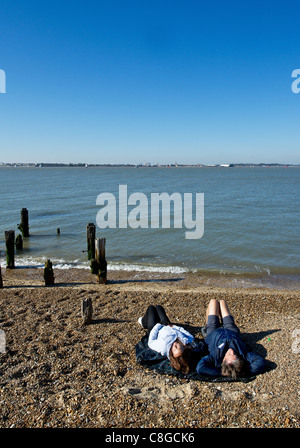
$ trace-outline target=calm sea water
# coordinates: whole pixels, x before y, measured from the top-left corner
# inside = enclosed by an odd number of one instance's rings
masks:
[[[86,227],[89,222],[96,223],[96,216],[101,207],[95,203],[97,196],[104,192],[113,193],[118,200],[119,185],[127,185],[129,195],[136,192],[142,192],[150,199],[151,193],[190,193],[204,193],[204,233],[201,239],[185,239],[185,227],[174,229],[171,220],[171,227],[154,229],[149,226],[145,229],[119,228],[96,229],[97,237],[106,237],[106,256],[109,269],[133,269],[157,272],[178,272],[195,271],[213,274],[232,273],[237,276],[260,277],[289,281],[292,287],[299,285],[300,273],[299,227],[300,201],[300,168],[258,168],[254,167],[240,168],[203,167],[199,168],[109,168],[99,167],[77,168],[0,167],[1,191],[0,239],[1,265],[6,266],[4,230],[15,230],[17,236],[21,209],[25,207],[29,212],[30,238],[24,240],[24,250],[16,253],[16,266],[42,266],[47,258],[51,258],[56,268],[65,268],[75,266],[89,267],[86,250]],[[60,235],[56,234],[60,227]]]

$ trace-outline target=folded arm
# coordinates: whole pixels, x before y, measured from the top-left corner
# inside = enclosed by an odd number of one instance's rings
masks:
[[[209,376],[218,376],[222,375],[220,369],[216,368],[211,357],[209,355],[202,358],[197,365],[196,369],[198,374],[200,375]]]
[[[148,344],[149,348],[154,349],[152,350],[160,351],[161,345],[159,339],[158,341],[158,336],[159,332],[162,327],[163,326],[159,323],[157,323],[152,329],[150,332],[148,340]]]
[[[248,352],[246,358],[249,364],[249,373],[253,375],[259,374],[263,372],[265,368],[265,360],[259,355],[253,352]]]

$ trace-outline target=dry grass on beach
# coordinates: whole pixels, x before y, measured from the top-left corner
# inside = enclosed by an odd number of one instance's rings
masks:
[[[0,330],[6,334],[6,353],[0,353],[0,427],[42,427],[189,428],[207,427],[244,428],[300,428],[299,389],[299,343],[296,330],[300,329],[299,291],[224,287],[206,283],[198,276],[150,275],[133,272],[108,272],[108,285],[99,285],[88,270],[56,270],[55,286],[45,288],[41,269],[2,269],[4,288],[0,290]],[[197,337],[201,338],[200,327],[204,322],[205,309],[211,298],[225,298],[248,344],[267,360],[268,371],[250,382],[217,383],[193,381],[155,373],[137,364],[135,358],[135,345],[145,333],[137,323],[138,317],[142,315],[149,304],[163,304],[173,322],[182,324]],[[81,299],[91,297],[93,305],[93,322],[83,327],[81,316]]]

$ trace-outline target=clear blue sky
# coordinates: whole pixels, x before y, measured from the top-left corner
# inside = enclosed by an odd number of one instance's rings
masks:
[[[40,1],[0,0],[0,68],[6,72],[6,93],[0,95],[0,162],[170,163],[201,163],[260,162],[300,163],[300,95],[292,92],[292,70],[300,68],[299,17],[299,1],[280,2],[256,0],[230,1],[172,0]]]

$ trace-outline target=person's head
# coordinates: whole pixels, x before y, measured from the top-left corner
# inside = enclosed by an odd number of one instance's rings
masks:
[[[234,351],[234,350],[230,348],[226,352],[222,362],[221,368],[221,372],[223,376],[227,376],[229,377],[236,378],[240,376],[243,370],[244,364],[244,360],[239,357]]]
[[[192,351],[190,347],[185,345],[182,343],[177,339],[172,345],[170,350],[169,357],[172,367],[185,373],[186,373],[190,370],[191,356],[191,351]]]

